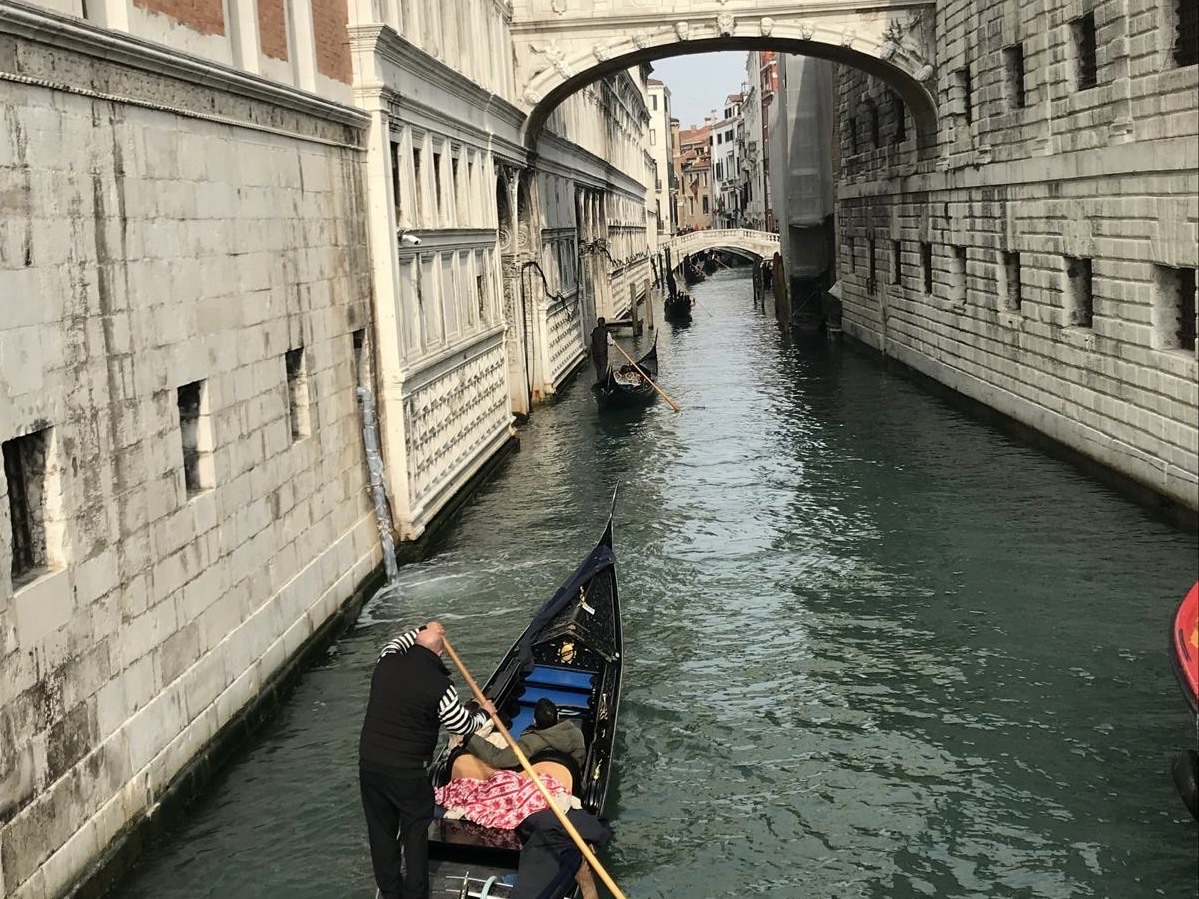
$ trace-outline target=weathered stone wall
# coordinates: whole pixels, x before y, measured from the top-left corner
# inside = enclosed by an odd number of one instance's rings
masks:
[[[369,503],[354,392],[372,322],[357,112],[342,108],[339,122],[325,117],[326,107],[291,90],[249,98],[186,80],[112,64],[77,50],[0,34],[0,72],[44,79],[72,73],[63,90],[0,79],[5,126],[0,136],[0,433],[6,472],[0,483],[0,894],[27,899],[59,895],[126,825],[148,812],[172,777],[261,687],[378,563],[376,531]],[[40,545],[31,562],[13,548],[30,540]],[[83,86],[133,103],[74,94]]]
[[[1194,316],[1193,285],[1188,312],[1182,313],[1199,257],[1199,64],[1180,65],[1174,56],[1176,4],[1139,0],[1112,2],[971,3],[957,0],[937,3],[937,93],[942,115],[935,167],[916,165],[913,123],[884,83],[843,68],[840,93],[842,167],[837,216],[845,332],[1191,508],[1197,507],[1199,372],[1193,333],[1181,327],[1180,315]],[[1085,34],[1087,14],[1095,18],[1094,72],[1089,75]]]

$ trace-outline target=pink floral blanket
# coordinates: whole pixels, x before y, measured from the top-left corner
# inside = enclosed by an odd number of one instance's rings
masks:
[[[465,818],[484,826],[513,831],[527,816],[547,808],[547,804],[543,796],[531,780],[519,772],[506,770],[497,770],[486,780],[459,778],[435,789],[435,801],[448,811],[461,810]],[[553,778],[546,774],[541,774],[540,779],[553,796],[566,800],[568,795],[562,786]]]

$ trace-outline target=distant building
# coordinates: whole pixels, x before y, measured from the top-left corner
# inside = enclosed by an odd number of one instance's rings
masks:
[[[676,224],[672,194],[675,182],[674,175],[674,139],[676,131],[670,113],[670,89],[662,82],[651,77],[648,81],[648,98],[650,121],[647,136],[648,149],[656,167],[654,182],[651,187],[649,208],[656,212],[658,233],[668,235],[674,232]]]
[[[769,114],[778,89],[778,54],[774,51],[752,51],[747,54],[746,71],[747,90],[742,105],[742,115],[744,126],[744,148],[741,161],[742,173],[742,205],[744,226],[760,230],[776,231],[777,225],[772,207],[769,173],[770,161]]]
[[[713,219],[713,188],[710,156],[713,125],[712,117],[705,117],[704,126],[678,131],[678,152],[675,157],[677,225],[678,230],[683,231],[711,228]]]
[[[744,141],[744,125],[742,114],[743,94],[739,93],[727,96],[720,115],[714,118],[711,151],[714,200],[713,227],[720,228],[741,227],[743,218],[743,209],[741,185],[743,178],[741,164]]]

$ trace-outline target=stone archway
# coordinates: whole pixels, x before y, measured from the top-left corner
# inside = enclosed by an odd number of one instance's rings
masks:
[[[601,11],[576,8],[569,0],[527,0],[518,4],[512,27],[521,103],[528,114],[524,132],[525,143],[532,145],[550,113],[568,96],[597,79],[638,64],[672,56],[727,50],[768,50],[829,60],[863,70],[885,82],[900,96],[914,119],[919,157],[929,159],[937,147],[937,108],[930,86],[934,81],[935,6],[900,0],[881,10],[875,3],[858,10],[802,4],[785,6],[758,0],[689,0],[686,13],[662,11],[656,0],[613,0]]]

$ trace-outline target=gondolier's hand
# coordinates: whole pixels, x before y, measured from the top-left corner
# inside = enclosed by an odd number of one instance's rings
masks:
[[[482,708],[485,711],[491,716],[498,716],[497,710],[493,702],[489,699],[483,703]]]
[[[443,637],[444,637],[445,631],[444,627],[439,621],[430,621],[423,627]]]

